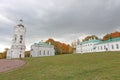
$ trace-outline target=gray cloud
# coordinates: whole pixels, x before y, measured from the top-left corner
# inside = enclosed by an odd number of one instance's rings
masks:
[[[63,41],[68,43],[72,41],[80,36],[83,36],[80,34],[93,34],[98,35],[100,36],[104,34],[109,33],[116,30],[120,30],[120,0],[56,0],[18,0],[0,0],[0,29],[1,31],[0,36],[4,38],[7,42],[10,47],[9,43],[12,41],[8,41],[11,39],[7,39],[3,37],[12,36],[9,38],[13,38],[12,37],[13,26],[15,26],[20,18],[24,19],[24,23],[27,29],[26,41],[27,47],[31,46],[29,45],[37,41],[44,40],[50,37],[54,38],[57,40]],[[4,41],[2,38],[0,41],[2,41],[0,43],[2,46]]]

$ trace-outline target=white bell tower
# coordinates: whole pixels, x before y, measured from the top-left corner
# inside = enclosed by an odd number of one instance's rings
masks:
[[[13,38],[12,42],[13,41],[11,48],[8,52],[7,54],[7,58],[21,58],[19,57],[24,58],[25,56],[25,54],[24,53],[26,48],[25,43],[25,39],[26,29],[23,24],[23,20],[20,20],[18,26],[17,24],[14,28],[14,33]]]

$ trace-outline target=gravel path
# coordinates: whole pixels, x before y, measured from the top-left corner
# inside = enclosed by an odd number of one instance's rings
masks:
[[[3,59],[1,60],[0,61],[0,72],[4,72],[7,71],[18,68],[19,67],[25,64],[26,63],[22,60],[11,60]]]

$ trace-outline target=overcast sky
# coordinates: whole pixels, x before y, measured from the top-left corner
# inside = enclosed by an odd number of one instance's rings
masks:
[[[6,47],[10,48],[12,43],[13,34],[13,30],[14,26],[18,24],[19,19],[23,19],[24,20],[24,24],[27,29],[26,37],[26,41],[27,49],[29,49],[31,44],[44,40],[44,41],[49,38],[53,38],[53,39],[67,43],[69,43],[75,40],[76,39],[81,38],[86,35],[90,34],[94,34],[98,36],[102,36],[105,34],[110,33],[114,31],[119,31],[120,29],[120,0],[0,0],[0,51],[3,51]]]

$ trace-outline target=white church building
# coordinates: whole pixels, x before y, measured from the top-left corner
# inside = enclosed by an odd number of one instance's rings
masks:
[[[25,43],[25,39],[26,29],[24,25],[23,26],[23,22],[24,21],[20,20],[18,26],[17,24],[14,28],[14,33],[12,42],[12,46],[11,47],[9,51],[8,49],[7,55],[7,59],[18,58],[20,57],[23,58],[25,57],[24,53],[26,48]]]
[[[120,37],[116,38],[115,38],[104,41],[100,40],[91,39],[87,41],[83,42],[81,42],[81,43],[76,45],[76,53],[85,53],[98,52],[112,51],[120,51]]]
[[[49,43],[49,44],[46,43],[42,41],[38,43],[33,43],[35,44],[31,45],[31,50],[30,55],[31,57],[35,57],[48,56],[54,56],[55,54],[54,46]]]

